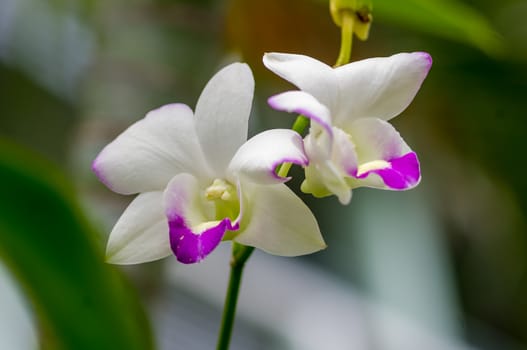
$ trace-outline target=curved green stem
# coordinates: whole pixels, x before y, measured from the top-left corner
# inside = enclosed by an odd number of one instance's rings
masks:
[[[291,129],[301,134],[309,124],[309,119],[303,115],[299,115],[295,121]],[[286,177],[292,165],[291,163],[282,163],[277,169],[277,175],[281,177]]]
[[[350,62],[352,46],[353,34],[354,14],[350,11],[343,11],[341,19],[342,22],[341,27],[341,42],[339,55],[336,62],[334,66],[335,67],[341,66]]]
[[[217,350],[227,350],[229,347],[235,316],[237,302],[241,281],[242,273],[246,262],[255,248],[250,247],[234,242],[233,243],[231,263],[230,261],[231,268],[228,287],[224,305],[222,320],[217,345]]]

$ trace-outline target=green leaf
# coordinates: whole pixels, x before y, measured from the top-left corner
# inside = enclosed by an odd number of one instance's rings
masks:
[[[467,43],[479,48],[488,54],[496,56],[502,53],[504,48],[500,37],[481,13],[459,1],[451,0],[374,0],[373,7],[373,13],[374,19],[384,20],[454,40]]]
[[[134,349],[141,350],[153,348],[153,343],[146,317],[133,288],[114,267],[105,263],[101,245],[96,234],[89,226],[72,195],[74,191],[68,181],[61,172],[35,155],[0,140],[0,256],[7,264],[21,284],[36,312],[43,347],[53,349]]]

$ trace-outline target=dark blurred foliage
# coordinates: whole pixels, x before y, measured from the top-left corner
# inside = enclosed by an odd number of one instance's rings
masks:
[[[2,107],[2,116],[0,120],[0,132],[2,136],[11,139],[28,146],[57,162],[64,161],[69,156],[68,147],[77,122],[78,112],[75,105],[64,101],[36,84],[26,75],[16,70],[11,69],[1,64],[0,69],[0,89],[5,92],[0,95],[0,103]]]
[[[471,36],[460,32],[460,40],[456,40],[454,31],[442,36],[440,30],[425,30],[427,19],[398,20],[385,1],[378,1],[379,17],[374,2],[374,21],[368,42],[355,42],[352,56],[354,60],[406,51],[427,51],[434,57],[434,65],[415,101],[394,123],[406,140],[420,154],[423,170],[423,184],[427,189],[427,199],[439,217],[453,264],[467,333],[472,342],[484,348],[492,348],[493,339],[502,337],[527,344],[527,195],[525,141],[527,129],[527,2],[518,0],[500,1],[464,1],[497,29],[503,50],[483,49],[466,38]],[[225,53],[250,64],[255,74],[257,96],[251,133],[270,127],[292,125],[293,117],[270,111],[265,102],[268,96],[292,87],[266,70],[261,63],[262,53],[272,51],[304,53],[332,65],[338,53],[339,31],[332,23],[324,1],[302,0],[241,1],[192,0],[125,1],[116,0],[107,2],[84,1],[53,1],[53,6],[74,16],[93,33],[92,57],[69,94],[54,90],[37,78],[38,74],[12,58],[0,60],[0,136],[27,147],[57,163],[108,220],[97,223],[108,227],[125,205],[100,186],[89,172],[89,163],[100,148],[148,110],[169,102],[183,102],[193,106],[203,85],[225,60]],[[316,201],[307,196],[302,197],[315,209],[324,230],[334,233],[325,237],[331,248],[305,260],[325,266],[328,270],[360,283],[356,271],[336,253],[344,235],[333,218],[350,216],[364,191],[358,190],[350,207],[340,207],[333,198]],[[351,266],[355,261],[351,256],[347,262]],[[298,181],[291,185],[298,189]]]
[[[0,227],[0,254],[29,295],[38,318],[42,349],[112,349],[116,348],[139,349],[153,349],[152,339],[145,315],[131,286],[114,268],[104,263],[100,242],[79,210],[78,206],[71,197],[73,191],[65,178],[45,161],[15,146],[2,142],[0,146],[0,193],[2,193]]]

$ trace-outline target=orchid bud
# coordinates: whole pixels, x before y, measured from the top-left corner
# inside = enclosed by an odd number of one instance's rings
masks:
[[[338,27],[342,26],[342,16],[352,16],[353,24],[353,31],[360,40],[365,40],[368,38],[372,17],[371,13],[372,11],[372,5],[371,0],[330,0],[330,12],[334,22]]]

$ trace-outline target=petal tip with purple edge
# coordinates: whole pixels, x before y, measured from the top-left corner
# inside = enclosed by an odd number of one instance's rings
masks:
[[[275,171],[277,166],[285,162],[301,165],[307,164],[308,160],[306,155],[302,138],[297,132],[289,129],[272,129],[263,132],[254,136],[242,145],[231,161],[228,168],[228,172],[232,178],[242,174],[250,182],[262,184],[276,184],[278,179],[280,184],[288,180],[286,178],[278,177]]]
[[[91,169],[92,171],[99,180],[102,183],[108,188],[113,191],[112,187],[110,184],[110,182],[104,174],[102,167],[100,163],[100,158],[104,151],[104,150],[99,153],[99,155],[92,161],[91,165]]]
[[[170,243],[172,250],[178,261],[185,264],[191,264],[200,262],[214,250],[218,246],[227,230],[238,230],[238,224],[232,225],[230,219],[226,218],[220,221],[217,225],[207,228],[197,235],[186,225],[184,220],[181,216],[175,215],[168,218]]]
[[[314,121],[324,128],[332,138],[333,131],[332,130],[331,113],[327,106],[318,101],[314,96],[304,91],[293,90],[295,91],[287,91],[270,97],[267,101],[268,103],[273,109],[290,113],[296,113],[304,116]]]
[[[427,75],[430,70],[432,66],[433,62],[432,56],[428,53],[423,51],[420,51],[412,53],[420,58],[419,59],[423,60],[423,61],[425,65],[425,76]]]

